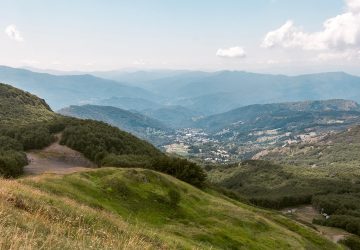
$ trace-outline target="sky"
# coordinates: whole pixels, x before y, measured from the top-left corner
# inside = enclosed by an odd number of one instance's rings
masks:
[[[45,69],[90,71],[128,69],[181,69],[214,71],[219,70],[241,70],[279,74],[297,74],[332,71],[343,71],[354,74],[360,75],[360,0],[195,0],[14,0],[0,0],[0,64],[17,67],[31,67]]]

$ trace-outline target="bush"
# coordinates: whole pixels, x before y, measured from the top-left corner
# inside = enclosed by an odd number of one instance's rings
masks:
[[[16,177],[22,174],[23,172],[23,166],[27,165],[28,162],[25,153],[11,150],[12,151],[0,151],[0,176],[9,177]]]

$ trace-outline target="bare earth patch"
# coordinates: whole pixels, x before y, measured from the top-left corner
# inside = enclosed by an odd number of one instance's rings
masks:
[[[318,231],[323,235],[334,242],[337,242],[342,239],[350,235],[352,235],[351,234],[341,229],[313,224],[312,224],[312,220],[315,218],[320,219],[318,218],[322,218],[322,215],[315,209],[312,206],[308,205],[307,206],[303,206],[288,208],[281,210],[282,213],[286,214],[286,215],[295,219],[303,223],[308,225],[310,224]]]
[[[96,168],[96,165],[87,159],[80,153],[65,146],[59,144],[60,139],[62,135],[57,135],[57,139],[54,143],[47,147],[41,150],[34,150],[27,152],[27,157],[29,161],[29,165],[24,167],[24,171],[26,175],[36,175],[45,173],[66,174],[76,172],[89,170],[89,168]]]

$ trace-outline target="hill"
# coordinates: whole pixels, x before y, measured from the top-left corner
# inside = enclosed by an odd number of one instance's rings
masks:
[[[24,92],[18,89],[13,88],[12,86],[0,83],[0,125],[12,125],[20,123],[21,124],[26,124],[38,121],[45,121],[51,119],[55,116],[50,108],[43,99],[41,99],[27,92]]]
[[[137,87],[128,86],[121,83],[92,76],[93,75],[54,75],[43,73],[38,73],[27,70],[0,66],[0,82],[6,82],[11,84],[11,85],[30,92],[45,99],[54,110],[60,109],[73,104],[77,105],[82,104],[91,103],[97,100],[106,99],[113,96],[122,97],[126,97],[150,99],[156,99],[156,96],[148,91]]]
[[[170,158],[162,153],[151,144],[132,135],[102,122],[90,120],[83,120],[61,116],[52,112],[44,101],[34,96],[8,85],[0,84],[2,91],[0,98],[0,103],[4,103],[4,105],[13,104],[11,108],[14,112],[3,112],[1,123],[0,138],[0,175],[7,177],[15,177],[23,174],[23,167],[29,162],[24,151],[43,148],[55,141],[55,134],[62,134],[60,144],[64,145],[83,154],[88,159],[100,166],[137,167],[149,168],[168,173],[177,177],[194,185],[201,186],[205,180],[205,175],[202,169],[197,165],[184,159]],[[40,116],[33,114],[27,118],[31,123],[24,122],[22,117],[15,112],[18,110],[22,111],[28,107],[29,103],[34,105],[34,112],[38,112]],[[44,120],[40,115],[46,110],[48,113],[49,120]]]
[[[341,249],[341,246],[330,242],[312,229],[290,220],[277,213],[254,208],[229,199],[213,191],[205,192],[169,176],[148,170],[108,168],[62,176],[49,175],[10,181],[1,180],[0,205],[1,216],[0,221],[1,248],[20,248],[27,246],[50,249],[57,248],[86,249],[92,248],[113,249],[230,249],[271,249],[275,247],[279,249]]]
[[[355,167],[351,172],[355,177],[359,177],[354,171],[360,162],[360,158],[358,152],[360,148],[360,126],[354,126],[342,132],[329,134],[317,142],[311,143],[301,143],[288,146],[281,149],[277,148],[264,152],[262,158],[271,160],[282,163],[289,163],[300,166],[308,166],[329,167],[342,169],[351,167]]]
[[[352,164],[339,166],[334,165],[318,166],[299,166],[256,160],[258,161],[245,161],[240,164],[212,167],[208,167],[209,180],[223,187],[230,189],[246,199],[251,203],[259,206],[278,209],[287,208],[291,208],[295,211],[305,205],[311,205],[316,212],[314,218],[309,220],[316,226],[321,225],[340,228],[354,234],[360,235],[360,218],[359,214],[360,208],[360,182],[358,162],[356,166]],[[306,161],[306,155],[302,156]]]
[[[330,133],[321,139],[311,142],[304,142],[264,151],[255,158],[267,161],[246,161],[241,164],[210,168],[208,173],[210,180],[232,190],[245,197],[255,204],[267,207],[279,208],[304,204],[310,204],[319,211],[330,217],[315,219],[314,223],[341,228],[351,233],[360,235],[360,171],[359,167],[360,161],[359,153],[360,147],[360,127],[356,126],[339,133]]]
[[[132,112],[118,108],[109,106],[86,105],[80,106],[72,106],[62,109],[58,111],[60,114],[74,117],[84,119],[90,119],[95,120],[102,121],[117,127],[149,141],[156,145],[161,143],[165,136],[166,132],[171,130],[159,121],[141,114]]]
[[[219,131],[233,127],[235,128],[237,122],[238,126],[237,128],[242,129],[246,129],[246,127],[252,127],[261,130],[291,127],[300,122],[310,127],[315,122],[322,120],[322,116],[330,120],[335,119],[339,119],[342,117],[341,112],[360,112],[360,105],[353,101],[347,100],[333,99],[335,100],[313,101],[281,103],[267,104],[259,104],[247,106],[235,109],[228,112],[210,116],[197,120],[195,126],[203,128],[210,131]],[[322,123],[326,124],[326,120]],[[313,117],[310,116],[314,113]],[[308,119],[313,119],[312,121]]]

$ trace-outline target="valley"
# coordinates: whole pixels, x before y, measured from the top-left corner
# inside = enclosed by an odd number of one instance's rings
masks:
[[[79,1],[3,0],[0,7],[0,250],[360,250],[360,0],[285,1],[273,0],[170,1],[164,0]]]
[[[357,152],[360,118],[360,105],[354,101],[338,99],[248,105],[217,114],[194,112],[184,107],[163,104],[142,110],[136,110],[90,104],[65,107],[56,113],[40,98],[7,85],[0,85],[2,112],[0,147],[0,169],[4,177],[21,177],[12,181],[4,180],[3,190],[2,213],[10,216],[15,212],[22,216],[34,213],[38,216],[29,220],[21,219],[17,223],[42,223],[49,215],[40,211],[50,208],[46,201],[40,205],[33,200],[51,199],[58,212],[65,209],[56,204],[66,203],[68,207],[81,206],[81,213],[89,216],[102,210],[102,217],[94,219],[99,227],[111,217],[114,222],[104,229],[109,237],[106,242],[91,227],[81,239],[70,237],[69,245],[76,248],[91,247],[87,244],[106,244],[108,249],[141,246],[145,249],[159,248],[240,249],[242,245],[249,249],[272,249],[275,245],[280,249],[341,249],[344,245],[357,244],[359,232],[358,197],[360,190]],[[22,238],[19,234],[19,244],[31,244],[37,248],[64,244],[58,236],[63,233],[60,228],[69,226],[53,220],[53,227],[42,224],[41,230],[48,230],[53,240],[42,243],[40,231],[36,231],[32,237]],[[3,220],[3,230],[13,232],[20,229],[10,223]],[[12,246],[10,240],[4,235],[3,246]],[[118,233],[119,228],[131,228],[127,234]],[[112,99],[112,103],[126,100],[130,104],[134,99]],[[27,190],[25,195],[11,189],[14,185],[18,190]],[[72,216],[73,211],[67,211],[62,216]],[[10,211],[8,206],[14,206],[16,210]],[[326,219],[319,212],[328,214]]]

